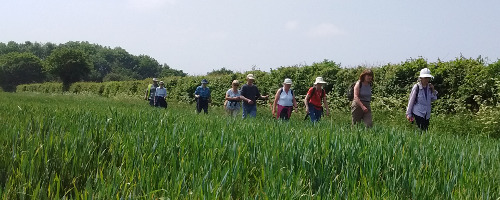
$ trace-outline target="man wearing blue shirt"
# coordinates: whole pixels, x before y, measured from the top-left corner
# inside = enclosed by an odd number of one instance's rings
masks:
[[[201,86],[198,86],[195,91],[195,97],[197,101],[197,113],[199,114],[203,108],[205,114],[208,114],[208,104],[211,100],[211,92],[209,88],[207,87],[208,81],[205,79],[204,78],[201,82]]]

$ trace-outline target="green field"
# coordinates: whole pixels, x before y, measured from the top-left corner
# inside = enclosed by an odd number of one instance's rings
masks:
[[[259,108],[257,119],[228,118],[219,107],[211,108],[208,116],[194,114],[194,105],[170,103],[167,110],[150,108],[146,102],[131,98],[108,98],[80,95],[57,95],[18,93],[0,93],[0,196],[4,199],[52,199],[56,198],[111,199],[163,198],[170,199],[309,199],[360,198],[409,199],[500,199],[500,143],[498,139],[482,137],[472,120],[458,116],[433,116],[429,132],[422,134],[404,120],[404,111],[374,111],[375,128],[367,130],[361,127],[350,128],[350,113],[337,111],[316,125],[303,120],[303,113],[293,113],[291,122],[280,122],[272,119],[268,108]]]

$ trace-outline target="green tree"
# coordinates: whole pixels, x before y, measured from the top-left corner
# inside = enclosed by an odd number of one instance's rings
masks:
[[[217,70],[213,69],[215,70],[211,70],[213,71],[206,74],[208,75],[224,75],[231,74],[235,73],[231,70],[227,69],[223,67],[223,68]]]
[[[46,67],[47,71],[59,77],[63,83],[64,91],[68,89],[70,84],[81,80],[90,73],[91,69],[91,64],[88,57],[82,50],[62,47],[54,50],[51,55],[47,58],[46,63]]]
[[[135,67],[134,65],[133,71],[137,73],[141,76],[141,80],[142,79],[150,77],[155,77],[159,75],[160,73],[161,67],[159,63],[153,58],[149,56],[145,55],[140,55],[137,57],[138,63]]]
[[[45,76],[44,75],[42,62],[38,57],[31,53],[23,53],[13,52],[0,56],[0,84],[4,91],[14,91],[16,86],[20,84],[34,83],[43,81]]]
[[[185,73],[181,70],[178,70],[170,68],[167,64],[163,64],[163,66],[161,68],[160,77],[164,77],[177,76],[183,77],[187,76],[187,73]]]

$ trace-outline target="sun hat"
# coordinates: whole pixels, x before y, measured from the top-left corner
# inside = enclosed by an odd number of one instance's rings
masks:
[[[431,74],[431,71],[427,68],[423,68],[420,72],[420,73],[419,77],[422,78],[427,78],[425,77],[434,78]]]
[[[239,81],[238,80],[234,80],[233,79],[232,84],[238,84],[239,86]]]
[[[283,84],[287,84],[291,85],[292,84],[292,80],[289,78],[285,78],[284,82],[283,83]]]
[[[247,77],[247,79],[255,80],[254,75],[252,74],[248,74]]]
[[[159,80],[156,78],[151,79],[155,82],[157,82]]]
[[[159,81],[159,84],[164,84],[164,82],[163,81]]]
[[[208,84],[208,81],[205,79],[204,79],[200,82],[203,84]]]
[[[316,79],[314,83],[315,84],[321,83],[322,84],[326,84],[326,83],[323,79],[322,77],[316,77]]]

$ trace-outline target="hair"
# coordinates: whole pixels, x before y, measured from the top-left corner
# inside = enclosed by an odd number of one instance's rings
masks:
[[[359,78],[359,81],[362,82],[364,81],[365,76],[367,76],[367,75],[372,77],[372,81],[371,85],[373,83],[374,79],[374,74],[372,70],[370,69],[365,69],[361,74]]]

